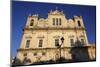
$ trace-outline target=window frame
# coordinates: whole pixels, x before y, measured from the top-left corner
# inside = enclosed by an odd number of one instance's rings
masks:
[[[41,39],[40,38],[38,47],[42,47],[43,45],[43,39]]]
[[[58,26],[59,25],[59,21],[57,17],[56,19],[56,25]]]
[[[74,46],[74,39],[72,38],[71,37],[70,42],[71,46]]]
[[[51,19],[53,20],[53,25],[55,25],[55,18]]]
[[[59,39],[55,39],[55,46],[58,46],[59,42]]]
[[[42,55],[45,56],[46,54],[46,52],[42,52]]]
[[[59,18],[59,25],[61,25],[61,18]]]
[[[26,44],[25,48],[29,48],[30,44],[30,40],[26,40]]]

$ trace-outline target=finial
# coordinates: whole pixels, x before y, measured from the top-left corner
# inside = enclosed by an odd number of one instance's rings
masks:
[[[58,9],[58,7],[56,7],[56,12]]]
[[[82,18],[82,16],[78,16],[81,18]]]
[[[38,14],[35,15],[38,16]]]
[[[31,14],[31,12],[29,15],[30,18]]]
[[[52,8],[50,11],[51,14],[52,10]]]
[[[38,14],[33,14],[32,17],[38,17]]]

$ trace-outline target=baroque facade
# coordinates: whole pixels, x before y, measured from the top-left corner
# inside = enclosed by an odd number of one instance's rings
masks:
[[[43,61],[53,60],[54,61],[62,57],[68,60],[76,59],[77,60],[81,58],[81,59],[85,60],[89,58],[90,59],[95,59],[95,46],[89,45],[87,37],[85,27],[84,25],[82,16],[75,16],[71,19],[67,19],[64,14],[63,11],[56,10],[52,11],[52,10],[48,13],[48,17],[46,19],[42,18],[38,18],[40,17],[37,15],[29,15],[27,19],[27,21],[25,27],[23,31],[23,35],[20,47],[17,51],[17,58],[18,58],[22,61],[20,62],[29,63],[33,63]],[[27,62],[23,62],[26,60],[28,60]]]

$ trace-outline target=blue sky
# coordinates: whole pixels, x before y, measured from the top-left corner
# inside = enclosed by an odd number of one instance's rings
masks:
[[[88,38],[89,43],[94,43],[96,42],[95,38],[96,40],[96,8],[95,6],[91,6],[83,5],[85,6],[80,5],[64,4],[45,3],[33,2],[28,2],[16,1],[12,1],[12,13],[11,11],[12,15],[11,13],[12,23],[12,30],[11,37],[12,35],[11,40],[11,54],[12,56],[16,56],[16,52],[18,51],[16,51],[20,46],[21,40],[23,32],[22,30],[25,26],[27,18],[30,13],[33,14],[39,14],[39,17],[46,18],[51,9],[54,10],[56,9],[57,6],[59,11],[63,10],[63,11],[66,16],[66,18],[73,18],[74,15],[81,16],[83,17],[83,20],[85,25]]]

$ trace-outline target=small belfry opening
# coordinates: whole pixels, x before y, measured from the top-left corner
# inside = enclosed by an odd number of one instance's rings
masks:
[[[77,21],[78,23],[79,28],[81,25],[80,21],[79,20]]]
[[[30,23],[30,26],[33,26],[34,24],[34,20],[32,19]]]

